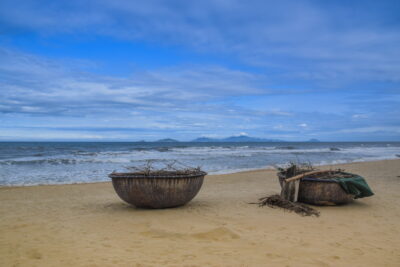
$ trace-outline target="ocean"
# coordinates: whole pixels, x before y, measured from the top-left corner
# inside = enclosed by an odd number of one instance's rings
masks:
[[[183,165],[195,167],[199,166],[210,174],[218,174],[265,168],[273,168],[292,162],[308,162],[319,165],[379,160],[396,158],[400,153],[400,142],[322,142],[312,143],[308,142],[228,143],[169,142],[163,143],[151,142],[40,142],[0,142],[0,186],[11,186],[49,184],[64,184],[109,181],[108,174],[114,171],[126,171],[128,167],[144,165],[149,159],[156,168],[177,160]]]

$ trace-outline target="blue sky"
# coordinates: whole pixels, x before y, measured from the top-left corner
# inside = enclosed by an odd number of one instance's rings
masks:
[[[200,136],[223,137],[244,133],[253,136],[294,141],[315,138],[325,141],[400,141],[400,1],[209,1],[113,1],[109,0],[89,1],[15,1],[1,0],[0,5],[0,140],[81,140],[104,141],[154,140],[167,137],[190,140]]]

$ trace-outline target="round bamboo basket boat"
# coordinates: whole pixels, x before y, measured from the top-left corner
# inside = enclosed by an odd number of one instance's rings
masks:
[[[205,172],[201,171],[191,174],[179,175],[175,172],[171,171],[163,175],[144,175],[140,173],[111,173],[109,176],[112,180],[113,187],[120,198],[130,204],[140,208],[152,208],[156,209],[163,208],[170,208],[184,205],[193,199],[199,191],[203,183]]]
[[[315,205],[341,205],[346,204],[354,200],[354,195],[348,194],[343,190],[339,183],[334,180],[330,179],[308,178],[307,177],[301,179],[299,187],[298,200],[300,202]],[[285,177],[282,173],[278,173],[279,182],[281,186]]]

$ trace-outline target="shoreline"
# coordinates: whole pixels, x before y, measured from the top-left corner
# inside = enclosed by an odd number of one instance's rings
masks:
[[[85,182],[67,183],[53,184],[49,184],[15,185],[0,185],[0,190],[4,188],[21,188],[30,187],[53,186],[74,185],[97,184],[107,183],[112,182],[110,178],[109,181],[103,181]],[[256,172],[271,171],[275,171],[276,173],[276,168],[272,166],[269,168],[258,168],[245,170],[241,170],[232,172],[207,174],[207,177],[218,176],[222,175],[243,174]],[[339,166],[343,166],[355,164],[360,163],[379,162],[400,160],[400,158],[393,158],[389,159],[376,160],[366,161],[357,161],[342,163],[328,164],[316,165],[312,165],[319,168],[323,168],[328,166],[332,167]]]
[[[248,204],[262,197],[280,192],[280,187],[274,170],[264,170],[207,176],[198,195],[185,206],[169,209],[154,210],[138,209],[123,202],[116,194],[110,182],[60,185],[9,187],[0,187],[0,251],[1,265],[8,266],[173,266],[356,266],[397,266],[400,261],[400,159],[335,165],[364,177],[376,195],[371,197],[358,199],[347,205],[339,206],[314,206],[321,213],[320,217],[304,217],[278,209]]]

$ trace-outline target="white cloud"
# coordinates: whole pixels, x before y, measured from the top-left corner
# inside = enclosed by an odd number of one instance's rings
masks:
[[[256,127],[254,122],[261,119],[266,115],[271,118],[289,115],[284,110],[260,110],[247,106],[239,106],[226,100],[248,95],[256,95],[264,93],[258,86],[263,77],[246,72],[215,66],[178,66],[141,72],[125,77],[113,77],[80,71],[80,65],[67,64],[67,68],[62,62],[0,48],[0,81],[2,85],[0,92],[0,114],[10,126],[16,127],[44,127],[50,129],[60,128],[67,132],[65,136],[68,137],[71,131],[80,132],[80,127],[91,133],[116,130],[112,136],[125,136],[117,133],[126,131],[155,132],[159,131],[189,133],[196,137],[204,133],[206,127],[210,134],[217,132],[221,137],[225,131],[235,132]],[[26,135],[30,135],[30,131],[26,129]],[[40,70],[31,73],[30,69]],[[127,128],[127,124],[136,128]]]
[[[246,131],[263,135],[273,128],[277,135],[286,131],[292,137],[301,134],[329,133],[335,138],[341,128],[343,135],[352,136],[351,131],[370,133],[379,131],[396,132],[392,125],[399,124],[398,84],[400,80],[400,60],[398,51],[400,44],[399,25],[390,21],[395,17],[382,11],[352,3],[345,6],[339,3],[329,4],[306,1],[254,1],[250,4],[242,1],[122,1],[100,0],[93,4],[86,1],[21,1],[15,9],[15,1],[3,0],[0,5],[0,31],[11,39],[21,33],[31,33],[40,40],[50,40],[52,36],[63,37],[78,36],[76,43],[104,37],[112,42],[151,44],[155,49],[177,47],[194,58],[194,65],[183,65],[138,71],[128,76],[114,77],[89,72],[97,63],[79,59],[69,60],[56,60],[0,48],[0,117],[2,124],[21,125],[65,126],[76,127],[93,127],[87,131],[110,131],[105,127],[139,126],[133,130],[151,129],[196,134],[216,134],[224,137],[224,131],[231,133]],[[253,106],[247,96],[259,98]],[[370,5],[379,7],[383,1],[376,1]],[[305,107],[319,112],[307,113]],[[360,10],[355,16],[351,16],[354,10]],[[120,127],[119,131],[132,131]],[[377,129],[369,125],[381,125]],[[327,90],[331,95],[323,96]]]
[[[398,126],[373,126],[369,127],[362,127],[358,128],[342,129],[337,132],[344,133],[372,133],[383,132],[387,132],[395,134],[400,134],[400,127]]]
[[[201,103],[222,98],[226,96],[236,96],[262,93],[255,83],[261,78],[259,76],[245,72],[216,66],[180,66],[136,73],[129,77],[119,78],[82,73],[79,69],[79,65],[71,69],[62,67],[62,62],[52,61],[38,57],[4,49],[0,49],[1,62],[0,67],[2,88],[0,92],[3,112],[43,113],[62,114],[66,115],[76,113],[82,115],[95,111],[105,113],[117,109],[130,109],[130,113],[139,109],[164,110],[192,110],[200,107]],[[237,112],[231,106],[230,110]],[[207,111],[207,106],[202,108]]]
[[[357,16],[352,16],[356,3],[350,4],[347,8],[340,4],[326,6],[306,1],[254,1],[250,4],[240,1],[140,1],[121,1],[103,0],[91,5],[81,1],[61,1],[51,4],[44,4],[40,1],[23,1],[16,9],[13,1],[3,0],[3,6],[0,10],[0,17],[6,30],[19,29],[37,32],[47,35],[62,33],[70,33],[93,34],[128,40],[137,40],[169,45],[181,45],[203,52],[222,53],[241,60],[249,64],[282,70],[282,77],[341,83],[357,80],[399,81],[400,61],[398,54],[400,39],[398,27],[386,27],[384,21],[389,19],[384,11],[379,17],[376,9],[364,5],[356,6],[360,11]],[[300,64],[287,64],[289,59]],[[374,6],[380,7],[378,0]],[[272,60],[277,57],[284,60]]]

